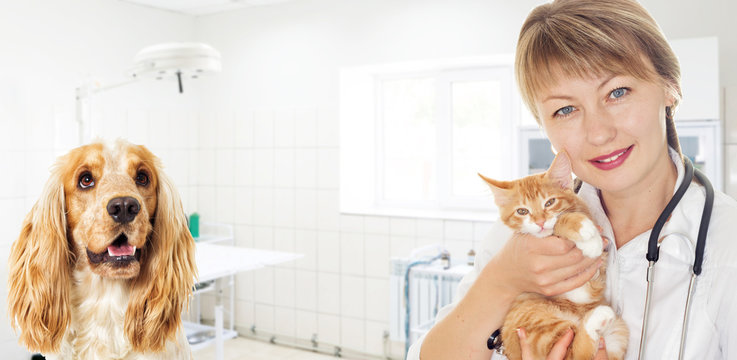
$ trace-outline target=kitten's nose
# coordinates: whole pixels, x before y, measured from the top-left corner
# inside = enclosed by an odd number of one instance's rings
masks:
[[[544,226],[545,222],[544,221],[541,221],[536,223],[541,229],[544,229]]]

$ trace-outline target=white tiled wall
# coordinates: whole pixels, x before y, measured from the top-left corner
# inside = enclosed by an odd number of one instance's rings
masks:
[[[487,223],[348,215],[341,215],[338,209],[339,159],[337,115],[328,111],[308,109],[265,109],[236,111],[233,116],[200,116],[202,130],[202,119],[208,119],[208,127],[225,130],[235,128],[234,141],[218,141],[216,133],[201,131],[200,136],[197,210],[205,221],[234,223],[237,245],[301,253],[305,256],[297,261],[238,275],[236,295],[237,300],[236,323],[239,329],[256,329],[308,340],[316,334],[318,340],[338,345],[345,348],[379,355],[383,353],[383,333],[389,326],[389,260],[391,256],[407,256],[413,248],[441,242],[455,255],[463,259],[476,240],[483,238],[488,227]]]

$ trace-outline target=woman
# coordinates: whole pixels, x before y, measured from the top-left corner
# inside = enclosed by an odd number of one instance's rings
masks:
[[[683,178],[684,167],[672,117],[681,95],[679,64],[660,29],[646,10],[633,0],[560,0],[534,8],[522,27],[516,53],[516,76],[525,102],[546,133],[555,149],[568,151],[575,175],[584,182],[579,192],[591,209],[608,242],[607,298],[629,326],[630,336],[627,359],[637,359],[645,297],[647,262],[645,258],[650,230]],[[553,237],[541,239],[520,235],[509,241],[511,232],[497,222],[477,258],[475,269],[462,280],[457,301],[440,311],[436,325],[409,350],[408,359],[489,359],[492,354],[485,341],[500,325],[514,298],[524,291],[554,296],[580,286],[597,271],[597,260],[584,258],[570,240]],[[697,283],[689,320],[684,359],[737,359],[737,300],[731,278],[737,277],[737,243],[731,239],[737,231],[737,202],[717,191],[707,241],[703,271]],[[693,181],[661,232],[661,246],[645,349],[647,359],[674,359],[678,354],[682,320],[695,243],[705,196],[703,186]],[[569,331],[552,349],[549,359],[562,359],[574,335]],[[601,343],[597,359],[606,358],[605,344]],[[526,338],[523,330],[520,335],[524,355]]]

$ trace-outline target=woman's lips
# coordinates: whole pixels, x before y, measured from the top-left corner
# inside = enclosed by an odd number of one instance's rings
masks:
[[[603,170],[610,170],[619,167],[627,158],[629,156],[634,145],[632,145],[626,148],[617,150],[609,154],[597,157],[589,160],[590,163],[597,168]]]

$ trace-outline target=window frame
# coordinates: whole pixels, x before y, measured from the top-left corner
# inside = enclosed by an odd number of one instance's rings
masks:
[[[507,106],[502,106],[502,118],[510,121],[503,121],[505,147],[514,153],[518,127],[524,119],[521,100],[513,80],[513,54],[469,58],[420,61],[341,68],[340,111],[341,152],[340,174],[340,213],[353,214],[479,221],[491,221],[497,216],[491,195],[468,198],[452,196],[452,134],[450,85],[453,81],[472,80],[486,80],[475,76],[487,73],[503,78],[502,95]],[[448,92],[445,104],[435,111],[436,125],[440,126],[438,118],[442,112],[446,113],[444,126],[447,131],[436,131],[439,138],[437,145],[437,165],[438,197],[435,201],[413,202],[385,201],[382,197],[382,170],[379,163],[383,158],[383,151],[380,120],[381,96],[380,82],[388,79],[415,78],[433,76],[436,80],[436,94],[443,85],[439,85],[443,80]],[[505,166],[512,177],[518,173],[518,156],[514,155]],[[364,135],[373,133],[373,138]],[[446,186],[446,190],[441,190],[441,186]]]

